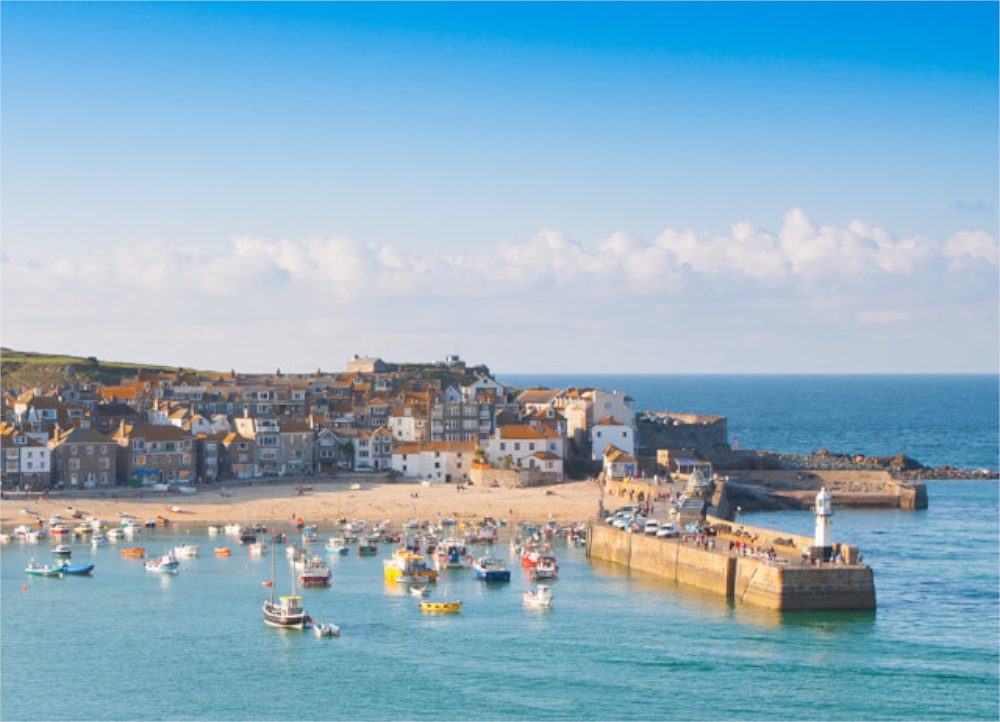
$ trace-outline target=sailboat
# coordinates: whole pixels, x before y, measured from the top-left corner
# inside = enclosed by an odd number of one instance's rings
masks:
[[[278,627],[304,629],[307,621],[306,613],[301,604],[302,598],[296,594],[295,573],[292,574],[292,595],[282,596],[275,603],[274,592],[274,548],[272,544],[272,569],[269,599],[263,603],[263,610],[264,622],[271,626]]]

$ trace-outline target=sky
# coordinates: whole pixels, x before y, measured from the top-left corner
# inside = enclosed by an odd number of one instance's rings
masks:
[[[1000,367],[998,297],[998,7],[997,3],[335,4],[307,3],[4,3],[0,7],[0,341],[7,347],[215,369],[339,369],[354,352],[400,361],[434,359],[453,352],[502,372],[725,373],[997,372]]]

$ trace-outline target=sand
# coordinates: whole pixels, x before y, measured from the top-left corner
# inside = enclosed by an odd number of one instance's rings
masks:
[[[421,519],[493,517],[497,519],[571,522],[591,520],[598,506],[599,489],[593,481],[571,482],[552,486],[518,489],[465,487],[459,492],[454,485],[424,486],[417,483],[354,480],[350,482],[311,482],[312,490],[301,496],[297,492],[298,482],[272,482],[204,491],[191,495],[144,492],[143,499],[69,496],[41,500],[5,500],[0,507],[0,523],[6,525],[26,523],[30,518],[20,511],[26,506],[46,520],[53,514],[69,515],[72,510],[107,520],[114,520],[118,513],[126,513],[140,520],[162,515],[180,522],[211,524],[288,521],[294,514],[310,522],[332,521],[342,517],[401,521],[413,517]],[[171,506],[181,507],[180,513],[166,511]],[[354,483],[360,483],[360,491],[349,488]]]

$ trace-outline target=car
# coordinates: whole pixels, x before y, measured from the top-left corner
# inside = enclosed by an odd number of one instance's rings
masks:
[[[612,526],[619,529],[624,529],[629,526],[630,526],[629,522],[624,519],[620,518],[612,522]]]
[[[657,533],[659,529],[659,525],[657,520],[651,519],[646,522],[644,529],[644,533],[652,535]]]
[[[660,538],[674,538],[679,536],[679,532],[675,523],[664,523],[656,533],[656,536]]]

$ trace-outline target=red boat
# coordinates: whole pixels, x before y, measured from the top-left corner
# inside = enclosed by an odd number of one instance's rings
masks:
[[[310,586],[327,586],[330,584],[331,572],[330,567],[324,562],[322,558],[315,556],[307,561],[299,577],[299,582],[303,587]]]

